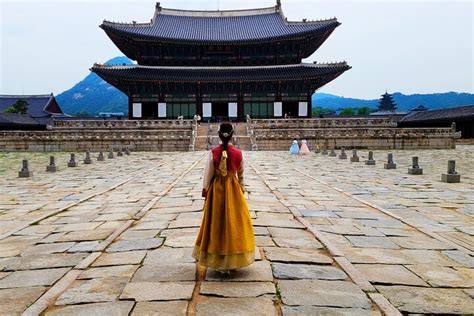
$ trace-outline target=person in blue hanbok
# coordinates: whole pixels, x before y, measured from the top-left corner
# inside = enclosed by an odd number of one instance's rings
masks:
[[[292,144],[290,148],[290,154],[293,155],[299,155],[299,148],[297,140],[295,139]]]

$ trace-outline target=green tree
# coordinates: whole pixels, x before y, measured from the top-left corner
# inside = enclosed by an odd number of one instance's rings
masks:
[[[27,114],[28,108],[29,105],[27,101],[22,99],[20,99],[4,111],[6,113],[26,114]]]
[[[357,109],[357,114],[360,115],[369,115],[371,113],[371,109],[369,107],[363,106],[365,107],[361,107]]]
[[[322,115],[325,115],[334,114],[334,112],[333,110],[321,107],[316,107],[312,109],[312,116],[314,117],[318,117]]]
[[[353,108],[344,108],[340,113],[339,115],[342,116],[351,116],[355,114],[355,112]]]

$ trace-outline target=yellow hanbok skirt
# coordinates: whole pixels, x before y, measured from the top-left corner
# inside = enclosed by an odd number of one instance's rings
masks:
[[[203,219],[193,252],[193,257],[197,260],[199,264],[210,268],[228,270],[243,268],[253,263],[255,259],[255,243],[252,222],[246,201],[235,172],[228,172],[227,176],[222,176],[216,173],[211,181],[207,192],[207,196],[203,211]]]

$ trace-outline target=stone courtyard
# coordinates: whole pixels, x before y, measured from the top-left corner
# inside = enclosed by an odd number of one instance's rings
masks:
[[[364,165],[368,151],[359,151],[360,163],[344,159],[312,153],[307,156],[289,156],[287,152],[245,152],[247,197],[255,229],[257,247],[255,264],[228,276],[196,266],[191,256],[191,250],[200,224],[203,201],[201,194],[205,152],[172,153],[136,152],[102,162],[96,160],[97,153],[92,153],[93,164],[83,165],[84,153],[75,154],[79,165],[75,168],[68,168],[69,153],[54,153],[59,170],[55,174],[44,171],[50,159],[47,153],[0,153],[0,315],[221,315],[336,315],[473,314],[474,307],[474,146],[459,146],[454,150],[392,151],[398,169],[384,170],[388,151],[374,151],[375,166]],[[440,181],[450,159],[454,160],[462,182],[449,184]],[[413,156],[418,156],[424,175],[407,175]],[[33,178],[17,178],[23,159],[28,159]]]

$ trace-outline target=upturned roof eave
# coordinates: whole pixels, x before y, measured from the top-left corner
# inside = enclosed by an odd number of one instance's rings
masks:
[[[329,23],[323,27],[281,35],[269,36],[256,38],[238,39],[191,39],[155,36],[151,35],[139,34],[118,28],[112,27],[102,24],[98,26],[104,30],[109,37],[113,37],[115,36],[129,40],[136,41],[144,41],[175,44],[177,43],[194,45],[199,44],[212,44],[216,45],[223,44],[232,44],[236,45],[251,44],[257,44],[281,41],[290,40],[304,40],[313,36],[322,35],[328,31],[334,31],[341,23],[337,21],[333,23]]]
[[[244,81],[248,82],[267,81],[284,81],[307,80],[314,80],[326,77],[332,77],[336,78],[351,68],[346,62],[334,64],[317,64],[319,65],[308,64],[290,65],[294,67],[304,65],[314,68],[325,69],[329,69],[328,71],[321,73],[308,74],[280,75],[279,74],[271,75],[266,74],[262,76],[255,75],[243,78],[239,76],[231,76],[227,77],[215,75],[215,76],[192,77],[188,74],[184,73],[182,78],[175,77],[163,78],[143,75],[143,78],[138,78],[124,73],[125,71],[133,69],[150,70],[150,71],[163,69],[164,70],[186,71],[191,69],[194,70],[211,71],[216,70],[238,70],[253,69],[278,68],[283,69],[289,65],[282,66],[245,67],[170,67],[148,66],[107,66],[96,64],[90,69],[104,80],[111,79],[116,79],[128,81],[144,81],[183,82],[217,82],[221,81],[232,82],[240,82]]]

